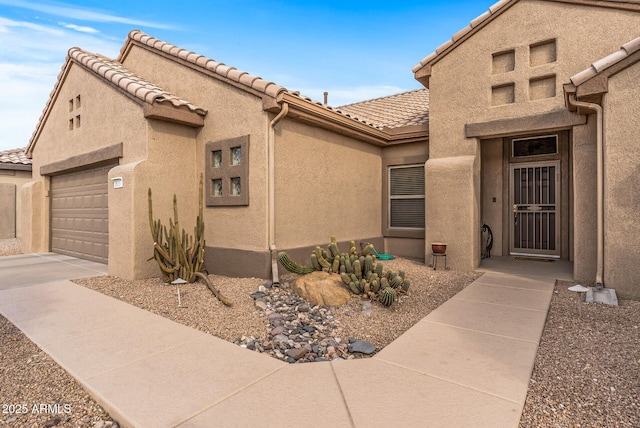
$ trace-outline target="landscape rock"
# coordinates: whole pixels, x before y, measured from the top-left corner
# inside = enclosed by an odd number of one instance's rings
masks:
[[[360,353],[368,355],[374,353],[376,349],[374,345],[367,341],[357,340],[349,345],[349,352],[354,353]]]
[[[329,274],[325,272],[318,271],[308,274],[299,276],[291,285],[292,289],[301,297],[306,301],[315,305],[336,306],[341,306],[347,303],[351,299],[351,294],[344,285],[340,276],[336,274]]]

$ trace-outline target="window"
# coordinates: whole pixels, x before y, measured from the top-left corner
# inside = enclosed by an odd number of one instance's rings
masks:
[[[76,97],[71,99],[68,101],[69,115],[69,130],[71,131],[76,128],[80,128],[81,124],[81,117],[80,113],[81,103],[81,96],[77,95]]]
[[[390,166],[388,172],[389,205],[388,206],[388,228],[401,228],[424,229],[425,225],[425,185],[424,164],[418,164],[416,165]]]
[[[205,149],[206,164],[205,169],[205,198],[207,206],[236,206],[249,205],[248,184],[249,170],[248,166],[249,154],[249,135],[231,139],[207,143]]]
[[[553,135],[549,136],[545,136],[517,139],[512,140],[512,157],[518,157],[536,156],[547,155],[554,155],[558,153],[558,142],[557,135]]]

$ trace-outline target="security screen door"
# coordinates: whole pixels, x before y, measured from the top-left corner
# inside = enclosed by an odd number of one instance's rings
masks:
[[[558,160],[549,162],[535,162],[512,164],[510,168],[510,205],[512,209],[511,218],[510,255],[518,255],[560,257],[560,211],[560,188],[559,184],[560,164]]]

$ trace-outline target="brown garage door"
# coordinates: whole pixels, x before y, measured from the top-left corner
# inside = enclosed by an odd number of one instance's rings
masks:
[[[53,252],[60,253],[107,264],[108,256],[108,172],[114,165],[108,165],[51,177],[51,246]]]

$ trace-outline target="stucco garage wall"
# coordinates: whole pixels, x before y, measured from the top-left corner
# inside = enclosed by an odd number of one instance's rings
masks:
[[[439,168],[446,163],[430,164],[435,159],[468,156],[479,157],[478,139],[465,137],[465,124],[531,116],[565,110],[561,85],[573,75],[589,66],[591,62],[606,55],[637,35],[640,15],[632,12],[551,2],[522,0],[516,3],[474,34],[432,66],[430,81],[430,159],[427,163],[428,176],[433,180],[429,182],[431,208],[427,207],[427,218],[432,218],[439,212],[447,212],[451,199],[466,207],[464,217],[455,222],[427,222],[426,241],[446,239],[458,255],[450,257],[451,267],[472,268],[478,265],[479,258],[478,231],[481,224],[479,188],[476,184],[480,179],[479,163],[451,161],[462,166],[455,180],[445,180]],[[555,39],[557,60],[546,64],[530,65],[530,45]],[[555,75],[555,97],[530,100],[530,79]],[[514,71],[493,73],[491,55],[512,50],[514,54]],[[514,83],[514,103],[492,106],[492,87]],[[455,188],[454,184],[467,186],[467,189]],[[615,21],[615,26],[601,24]]]
[[[8,190],[10,186],[14,186],[12,191],[6,195],[12,197],[15,217],[12,222],[14,224],[9,224],[7,223],[0,226],[0,230],[5,231],[5,233],[0,232],[0,238],[5,237],[3,238],[15,237],[22,238],[22,230],[23,216],[22,199],[20,195],[21,187],[32,180],[32,176],[31,171],[15,170],[4,170],[0,169],[0,185],[6,185]],[[1,204],[5,205],[5,201],[3,199],[0,203]],[[7,209],[10,202],[6,202],[6,207]]]
[[[640,225],[638,214],[640,210],[640,144],[638,138],[640,134],[640,102],[637,83],[640,76],[640,63],[636,63],[609,78],[609,90],[604,99],[605,135],[605,227],[604,278],[605,286],[616,289],[619,296],[626,298],[640,299]]]
[[[341,241],[368,239],[381,236],[381,185],[382,175],[381,148],[285,118],[277,127],[275,150],[275,184],[276,188],[275,213],[276,220],[275,229],[277,247],[282,249],[328,244],[332,235]]]

